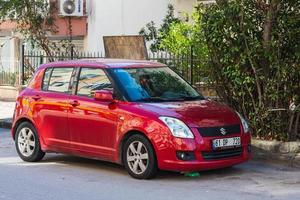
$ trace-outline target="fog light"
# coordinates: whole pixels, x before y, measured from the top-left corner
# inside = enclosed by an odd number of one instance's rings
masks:
[[[177,158],[180,160],[186,161],[195,160],[195,156],[194,152],[189,152],[177,151],[176,154]]]
[[[251,151],[251,145],[248,145],[247,149],[250,154]]]

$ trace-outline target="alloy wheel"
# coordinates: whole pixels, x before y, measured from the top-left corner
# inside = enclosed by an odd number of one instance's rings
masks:
[[[127,162],[130,169],[133,173],[137,174],[141,174],[145,172],[146,171],[149,164],[149,157],[147,149],[143,143],[139,141],[133,141],[129,146],[127,150]]]
[[[23,156],[28,157],[32,155],[35,149],[35,143],[36,145],[35,138],[34,134],[32,130],[26,127],[25,127],[20,130],[20,134],[18,136],[18,147],[20,152]]]

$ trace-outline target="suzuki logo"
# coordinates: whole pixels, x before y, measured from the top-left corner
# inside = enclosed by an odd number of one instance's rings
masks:
[[[220,132],[222,135],[226,135],[227,132],[225,128],[220,128]]]

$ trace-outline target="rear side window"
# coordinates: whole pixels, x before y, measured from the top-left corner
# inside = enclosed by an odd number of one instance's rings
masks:
[[[48,90],[51,91],[59,92],[64,93],[68,93],[69,89],[70,80],[72,75],[73,69],[74,68],[54,68],[52,72],[48,87]]]
[[[43,80],[42,85],[42,90],[48,90],[48,88],[50,77],[52,70],[52,68],[47,68],[45,71]]]
[[[82,68],[80,72],[80,73],[77,90],[77,95],[91,97],[93,97],[94,91],[103,89],[112,90],[112,85],[109,79],[103,70],[98,68]]]

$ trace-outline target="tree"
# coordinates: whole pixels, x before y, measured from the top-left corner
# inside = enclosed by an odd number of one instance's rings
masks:
[[[161,46],[161,42],[165,37],[166,33],[170,32],[169,31],[170,25],[173,23],[179,22],[180,20],[174,16],[174,8],[172,4],[169,4],[168,6],[168,10],[166,15],[161,26],[158,28],[156,27],[155,22],[152,21],[147,24],[146,23],[146,27],[142,28],[139,33],[139,34],[144,36],[146,41],[151,43],[150,46],[150,48],[152,52],[156,52],[160,50],[163,50]]]
[[[160,43],[160,48],[164,49],[174,54],[179,55],[185,55],[190,53],[191,48],[193,48],[195,58],[200,59],[206,63],[207,61],[207,57],[208,51],[206,43],[203,29],[202,18],[203,13],[205,10],[200,4],[191,15],[192,20],[188,22],[182,21],[176,21],[171,23],[167,32],[163,32],[163,37]]]
[[[191,21],[182,21],[172,22],[169,28],[168,32],[162,33],[160,34],[164,34],[162,39],[160,43],[160,48],[165,50],[172,54],[178,58],[189,58],[182,60],[183,68],[188,69],[189,73],[190,79],[194,85],[194,80],[190,75],[193,74],[201,78],[196,81],[197,83],[201,82],[205,81],[207,85],[206,71],[208,66],[208,49],[205,38],[203,28],[202,20],[203,12],[205,12],[205,8],[201,5],[200,5],[195,8],[193,13],[190,16],[187,14]],[[192,66],[191,65],[191,60],[188,59],[193,59]],[[175,65],[178,65],[178,63],[175,62]]]
[[[40,48],[44,50],[46,54],[49,58],[52,62],[52,52],[56,47],[55,43],[53,43],[48,39],[47,34],[50,32],[56,32],[55,19],[53,16],[54,11],[56,10],[56,6],[53,1],[37,0],[0,0],[0,20],[2,21],[9,20],[17,24],[17,30],[24,36],[25,40],[30,41],[32,45],[35,45]]]

